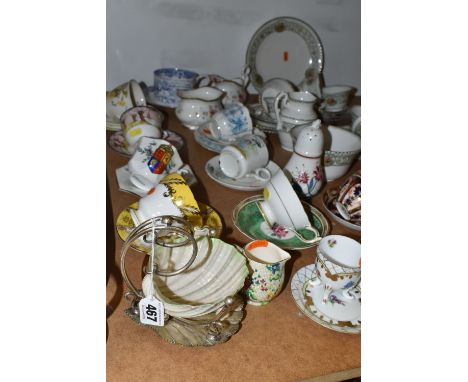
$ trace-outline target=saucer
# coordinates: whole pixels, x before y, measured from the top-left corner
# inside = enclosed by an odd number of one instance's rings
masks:
[[[130,157],[132,156],[124,145],[125,139],[122,131],[118,131],[110,136],[108,143],[110,147],[119,153],[125,156]],[[181,136],[180,136],[174,132],[167,130],[163,130],[163,133],[161,139],[167,140],[170,143],[178,150],[179,150],[184,146],[184,142]]]
[[[130,173],[128,169],[128,165],[123,166],[123,167],[116,169],[115,173],[120,191],[126,192],[142,197],[146,195],[146,192],[140,188],[135,186],[130,180]],[[197,183],[197,179],[194,174],[192,169],[187,163],[173,172],[179,173],[183,177],[186,182],[188,186],[190,186]]]
[[[320,232],[320,237],[314,237],[314,233],[309,230],[303,229],[298,230],[301,235],[306,239],[315,240],[311,243],[304,243],[292,232],[279,225],[273,231],[264,219],[260,211],[257,203],[264,200],[263,195],[255,195],[240,202],[235,208],[232,215],[232,219],[237,229],[251,240],[267,240],[286,250],[298,250],[312,247],[318,244],[319,241],[329,233],[329,224],[325,217],[319,210],[307,203],[302,201],[306,213],[311,223]]]
[[[137,210],[140,203],[135,202],[118,214],[116,221],[116,228],[119,238],[124,241],[126,240],[130,233],[135,227],[134,223],[130,214],[129,209]],[[223,226],[220,216],[216,211],[209,206],[199,202],[198,203],[203,219],[204,226],[208,226],[216,229],[216,237],[219,238],[221,234]],[[131,247],[136,250],[149,254],[151,249],[148,245],[143,245],[141,241],[139,240],[132,243]]]
[[[315,322],[327,328],[338,332],[354,334],[360,333],[361,329],[360,315],[351,321],[340,321],[329,317],[317,309],[313,301],[318,301],[317,305],[322,304],[321,299],[323,295],[323,286],[320,285],[317,287],[312,286],[308,281],[313,277],[315,266],[315,264],[310,264],[298,270],[291,280],[291,292],[294,300],[301,312]],[[333,304],[337,306],[341,304]]]
[[[234,179],[227,176],[223,173],[220,167],[219,162],[219,154],[208,161],[205,166],[205,170],[209,177],[218,183],[228,188],[236,190],[247,191],[257,191],[263,189],[269,180],[261,180],[254,177],[248,177],[246,176],[240,179]],[[269,161],[266,167],[270,172],[272,176],[280,169],[278,165],[272,161]]]
[[[263,131],[267,133],[278,133],[277,124],[277,120],[272,118],[271,116],[266,113],[261,104],[253,104],[248,106],[254,126]],[[296,123],[289,123],[282,120],[283,131],[289,131],[299,123],[297,119]],[[305,123],[304,121],[300,123]]]
[[[194,131],[194,137],[197,142],[203,147],[208,150],[219,153],[226,146],[234,143],[236,139],[228,140],[222,140],[214,138],[207,126],[211,122],[207,122]]]
[[[338,196],[338,187],[329,189],[325,192],[322,198],[322,202],[325,209],[327,213],[333,220],[342,225],[346,227],[357,231],[361,231],[361,221],[348,221],[342,218],[337,209],[335,205],[337,194]]]
[[[119,122],[116,122],[110,121],[106,119],[106,130],[111,131],[119,131],[121,130],[121,126]]]

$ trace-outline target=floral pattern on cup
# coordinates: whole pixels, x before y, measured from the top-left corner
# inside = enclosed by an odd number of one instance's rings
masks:
[[[153,94],[156,103],[163,106],[171,107],[175,107],[179,104],[180,99],[177,95],[177,90],[188,90],[194,88],[198,73],[187,70],[175,68],[164,68],[154,71],[154,87]]]
[[[301,170],[296,166],[296,171],[292,171],[291,174],[295,181],[300,185],[304,185],[307,187],[307,191],[306,195],[310,195],[322,179],[323,181],[323,173],[320,166],[316,166],[312,173],[308,172],[303,165]]]

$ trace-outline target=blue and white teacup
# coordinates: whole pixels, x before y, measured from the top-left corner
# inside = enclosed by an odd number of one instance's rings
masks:
[[[240,103],[232,103],[234,104],[227,105],[224,110],[220,110],[213,115],[211,122],[208,126],[211,133],[214,138],[226,141],[231,141],[247,134],[251,134],[253,129],[252,122],[248,109]]]
[[[173,108],[177,107],[181,99],[177,95],[177,90],[189,90],[195,87],[199,74],[193,71],[177,68],[162,68],[154,71],[154,83],[152,100],[158,105]]]

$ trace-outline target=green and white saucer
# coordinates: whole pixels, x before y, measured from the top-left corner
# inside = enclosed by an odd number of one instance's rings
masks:
[[[304,209],[311,223],[318,231],[320,236],[315,235],[312,231],[304,229],[297,230],[303,237],[311,242],[305,243],[298,238],[296,234],[279,225],[273,230],[264,219],[258,207],[258,202],[265,200],[261,194],[248,198],[240,202],[235,208],[233,212],[232,218],[235,225],[242,233],[252,240],[267,240],[286,250],[298,250],[312,247],[318,244],[321,238],[327,235],[330,230],[328,221],[325,217],[319,210],[307,203],[302,201]]]

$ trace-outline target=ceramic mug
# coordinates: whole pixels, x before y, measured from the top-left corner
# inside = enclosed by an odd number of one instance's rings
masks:
[[[247,298],[248,303],[254,305],[263,305],[267,304],[275,298],[281,290],[284,283],[285,274],[284,270],[285,264],[291,257],[289,253],[280,248],[276,245],[266,240],[256,240],[247,244],[244,248],[242,253],[246,258],[248,262],[249,274],[249,286],[244,292]]]
[[[150,106],[136,106],[124,112],[120,119],[122,130],[125,140],[124,144],[130,154],[134,154],[138,141],[143,137],[149,137],[160,138],[162,135],[162,123],[164,116],[160,111]]]
[[[329,300],[330,293],[338,290],[342,290],[342,294],[345,298],[352,299],[356,296],[352,293],[354,288],[359,286],[361,274],[361,247],[360,243],[348,237],[340,235],[330,235],[321,239],[317,248],[317,252],[315,264],[315,274],[309,282],[313,285],[324,284],[324,294],[322,300],[323,303],[334,302]]]
[[[153,72],[154,76],[153,98],[155,103],[159,105],[174,108],[178,106],[180,99],[177,94],[177,90],[188,90],[194,88],[198,77],[198,73],[188,70],[177,68],[161,68]]]
[[[244,135],[251,133],[253,128],[249,111],[245,106],[239,103],[232,103],[234,104],[227,105],[225,109],[217,112],[213,115],[211,122],[208,126],[212,136],[216,139],[227,141],[232,140]]]
[[[112,90],[106,93],[106,111],[108,118],[117,122],[120,120],[122,113],[131,108],[137,106],[146,106],[146,99],[143,91],[138,82],[134,80],[131,80],[118,86]]]
[[[257,203],[262,216],[271,228],[280,225],[289,230],[295,233],[300,240],[306,243],[311,242],[315,242],[320,235],[316,228],[312,226],[302,205],[288,178],[282,170],[279,170],[271,179],[263,191],[264,200]],[[305,229],[314,233],[314,239],[309,240],[303,237],[298,231],[300,229]]]
[[[347,180],[340,188],[338,194],[336,201],[336,207],[341,216],[347,221],[358,222],[360,223],[361,219],[361,178],[360,174],[352,174]]]
[[[139,200],[139,205],[137,210],[129,209],[130,214],[136,227],[150,218],[161,216],[170,215],[185,218],[195,227],[201,227],[202,223],[202,216],[198,205],[189,187],[182,176],[176,173],[171,173],[163,178],[158,185],[152,188],[144,197]]]
[[[269,170],[265,168],[269,160],[269,156],[268,149],[264,140],[260,137],[256,135],[248,135],[240,138],[233,144],[225,146],[220,153],[220,167],[223,173],[227,176],[234,179],[239,179],[248,176],[267,181],[271,178],[271,174]]]
[[[169,173],[176,171],[184,165],[175,147],[165,140],[148,137],[142,137],[139,142],[136,151],[128,163],[129,179],[132,184],[147,193],[152,187],[156,186],[163,177]]]
[[[323,100],[321,108],[326,111],[333,112],[337,112],[342,111],[346,109],[348,105],[349,99],[353,90],[353,88],[349,86],[330,86],[322,88]]]

